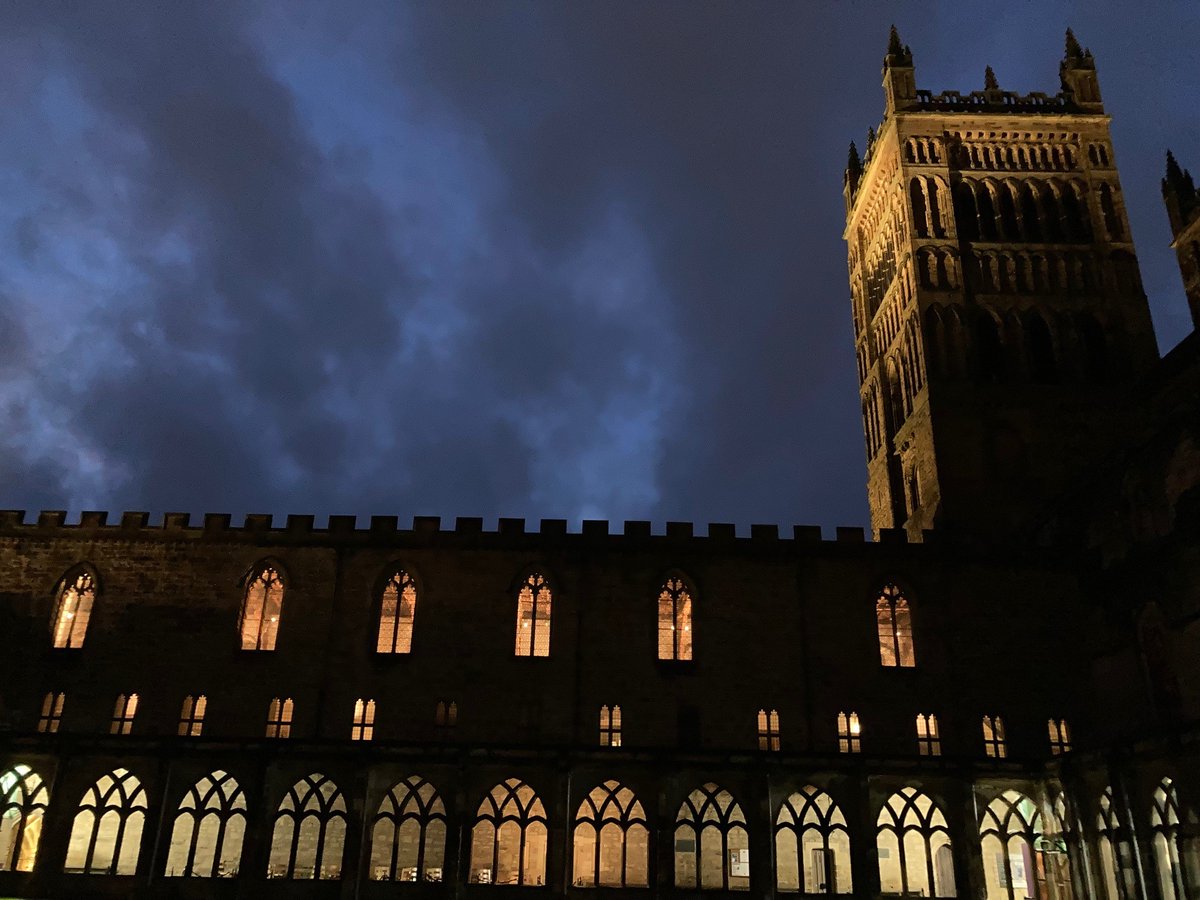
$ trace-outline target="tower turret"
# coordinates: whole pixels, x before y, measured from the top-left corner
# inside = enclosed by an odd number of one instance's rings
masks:
[[[885,115],[891,115],[895,110],[905,108],[916,99],[915,77],[911,50],[901,42],[897,27],[891,26],[887,53],[884,59],[882,75],[885,94]]]
[[[1189,171],[1180,167],[1172,153],[1168,150],[1165,176],[1162,182],[1162,191],[1172,231],[1172,246],[1175,250],[1194,326],[1200,329],[1200,197]]]
[[[1060,62],[1060,78],[1063,90],[1071,94],[1076,104],[1081,108],[1089,111],[1102,112],[1103,108],[1095,63],[1090,50],[1081,47],[1070,28],[1066,31],[1064,59]]]

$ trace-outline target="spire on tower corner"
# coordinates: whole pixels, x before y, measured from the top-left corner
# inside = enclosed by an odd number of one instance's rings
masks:
[[[848,172],[856,174],[860,172],[862,167],[861,160],[854,141],[851,141],[849,147],[847,170]]]
[[[911,49],[906,45],[902,44],[896,25],[891,25],[885,65],[889,67],[894,65],[911,67],[913,63]]]
[[[1072,30],[1068,28],[1065,35],[1065,55],[1068,60],[1075,59],[1080,59],[1084,56],[1082,49]]]
[[[985,90],[990,91],[994,91],[999,90],[998,83],[994,71],[990,65],[985,68]]]
[[[893,24],[890,29],[889,43],[887,50],[887,55],[892,56],[900,56],[903,52],[903,47],[899,36],[897,27]]]

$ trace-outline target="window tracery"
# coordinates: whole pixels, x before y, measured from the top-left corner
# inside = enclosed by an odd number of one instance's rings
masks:
[[[269,564],[259,568],[246,586],[239,626],[242,650],[275,651],[284,595],[284,583],[278,571]]]
[[[0,774],[0,871],[31,872],[34,867],[45,814],[49,799],[49,792],[41,776],[28,765],[18,764]]]
[[[517,778],[510,778],[494,787],[480,804],[472,831],[471,848],[470,882],[478,884],[542,885],[545,881],[546,856],[548,835],[545,808],[532,787]]]
[[[1150,820],[1152,839],[1152,851],[1162,900],[1188,900],[1192,897],[1185,872],[1200,872],[1200,856],[1198,852],[1195,815],[1183,816],[1172,779],[1165,777],[1154,791]]]
[[[91,572],[84,570],[64,577],[59,586],[52,624],[52,647],[76,649],[82,648],[90,620],[96,591],[94,577]]]
[[[313,773],[296,782],[281,801],[274,823],[268,869],[268,878],[331,880],[340,878],[347,821],[347,808],[342,794],[333,781],[320,773]]]
[[[649,829],[643,808],[631,789],[614,780],[609,780],[594,788],[579,806],[573,825],[574,860],[572,881],[574,887],[647,887],[649,883]]]
[[[525,579],[518,594],[515,654],[519,657],[545,657],[549,655],[551,620],[552,592],[543,575],[534,571]]]
[[[1096,822],[1097,846],[1101,872],[1107,900],[1123,900],[1137,896],[1135,876],[1131,849],[1126,841],[1121,839],[1122,828],[1111,786],[1107,786],[1101,794]]]
[[[828,794],[811,785],[807,785],[791,795],[783,802],[775,822],[776,878],[779,891],[809,894],[853,894],[849,833],[844,815]]]
[[[935,803],[923,793],[912,787],[906,787],[893,794],[881,808],[877,821],[877,838],[881,887],[884,894],[914,894],[933,897],[956,897],[950,835],[944,815]]]
[[[981,848],[984,858],[984,870],[987,900],[1021,900],[1038,892],[1039,861],[1037,857],[1037,840],[1043,833],[1042,818],[1031,798],[1009,789],[993,799],[984,810],[980,827]]]
[[[221,770],[217,770],[195,782],[181,801],[174,821],[165,872],[166,877],[232,878],[238,874],[247,821],[247,807],[245,795],[233,776]]]
[[[148,806],[146,792],[139,780],[126,769],[118,768],[100,778],[83,796],[73,822],[64,869],[67,874],[133,875],[136,871],[143,831]]]
[[[400,568],[389,578],[382,592],[380,618],[376,652],[383,654],[406,654],[411,652],[417,594],[415,582],[407,572]]]
[[[881,590],[876,602],[877,623],[881,661],[885,667],[914,667],[915,663],[911,614],[908,601],[898,586],[890,582]]]
[[[677,815],[674,836],[675,887],[682,889],[721,890],[749,890],[749,848],[746,821],[740,806],[729,792],[712,783],[707,783],[688,794]]]
[[[447,829],[445,805],[433,785],[421,776],[414,775],[406,778],[391,787],[381,802],[372,826],[371,863],[370,878],[377,881],[426,882],[442,882]]]
[[[666,579],[660,591],[658,602],[658,659],[663,660],[691,660],[693,651],[692,618],[692,596],[685,582],[676,575]]]

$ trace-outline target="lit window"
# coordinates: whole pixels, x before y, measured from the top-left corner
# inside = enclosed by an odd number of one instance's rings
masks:
[[[65,703],[65,693],[59,692],[52,692],[45,695],[37,728],[39,733],[56,733],[59,729]]]
[[[372,698],[365,700],[361,698],[355,701],[354,715],[352,727],[351,739],[355,741],[369,741],[373,739],[375,712],[375,702]]]
[[[377,652],[383,654],[405,654],[411,652],[411,648],[417,595],[414,582],[407,572],[398,569],[391,577],[383,589],[377,647]]]
[[[266,737],[284,739],[289,738],[293,714],[293,702],[291,698],[281,699],[277,697],[272,699],[269,705],[268,718],[266,729]]]
[[[857,712],[839,712],[838,719],[839,751],[843,753],[857,753],[861,751],[861,726]]]
[[[32,872],[34,866],[45,812],[48,805],[49,793],[41,777],[27,765],[19,764],[0,774],[0,871]]]
[[[534,573],[526,578],[519,592],[518,602],[515,652],[517,656],[538,657],[545,657],[549,655],[552,594],[542,574]]]
[[[574,821],[573,841],[574,853],[572,887],[647,887],[649,867],[649,831],[643,807],[630,789],[612,779],[594,788],[580,805]]]
[[[877,821],[877,849],[882,893],[943,898],[956,896],[953,858],[949,833],[944,815],[931,799],[914,788],[906,787],[891,796],[881,809]]]
[[[985,751],[988,757],[1001,759],[1007,757],[1005,729],[1002,717],[985,715],[982,720],[983,736],[985,747]]]
[[[600,745],[606,747],[621,747],[621,708],[618,704],[611,707],[605,705],[600,708]]]
[[[658,658],[662,660],[691,660],[693,648],[692,619],[692,600],[691,595],[684,582],[678,577],[670,577],[665,582],[660,592],[658,603]]]
[[[129,735],[131,731],[139,700],[138,694],[134,693],[128,695],[122,694],[118,696],[110,726],[110,734]]]
[[[785,800],[776,819],[775,832],[777,885],[780,892],[796,892],[815,895],[853,893],[850,860],[850,841],[845,817],[828,794],[810,785],[791,795]]]
[[[91,573],[85,571],[65,577],[59,587],[52,624],[54,648],[82,648],[88,626],[95,596],[95,580]]]
[[[545,809],[542,802],[531,787],[519,779],[511,778],[493,788],[480,804],[472,830],[469,881],[474,884],[541,885],[545,883],[546,858],[548,833]]]
[[[1163,779],[1155,791],[1151,813],[1152,849],[1161,897],[1165,900],[1186,900],[1190,894],[1184,874],[1185,870],[1195,871],[1196,853],[1195,838],[1191,833],[1194,827],[1187,827],[1181,817],[1177,793],[1170,777]],[[1180,836],[1182,831],[1183,836],[1182,859]],[[0,849],[0,864],[3,860],[3,853]]]
[[[885,667],[913,667],[915,663],[910,607],[907,600],[895,584],[888,584],[883,589],[877,599],[876,609],[881,661]]]
[[[689,793],[677,815],[674,837],[674,884],[677,889],[726,890],[749,890],[749,844],[745,818],[739,805],[729,792],[711,782]]]
[[[455,701],[439,701],[435,711],[435,726],[438,737],[442,739],[450,738],[457,723],[457,705]]]
[[[1124,897],[1138,897],[1132,848],[1129,842],[1121,837],[1124,832],[1111,786],[1107,786],[1101,795],[1096,830],[1100,872],[1105,884],[1106,897],[1110,900],[1120,900]]]
[[[241,648],[245,650],[258,650],[271,651],[275,649],[284,593],[284,584],[277,570],[268,565],[259,569],[247,585],[240,619]]]
[[[167,877],[231,878],[238,874],[247,818],[246,797],[236,780],[226,772],[218,770],[202,778],[190,788],[180,804],[174,822],[165,873]]]
[[[432,784],[419,776],[411,776],[393,786],[381,802],[372,827],[370,879],[375,881],[428,882],[442,882],[447,829],[445,805]]]
[[[85,794],[81,801],[72,826],[64,869],[67,874],[135,875],[147,810],[147,795],[139,780],[127,770],[118,768],[98,780]]]
[[[1048,729],[1050,748],[1052,755],[1059,755],[1071,751],[1071,741],[1069,728],[1065,719],[1049,719],[1048,724]]]
[[[1038,884],[1040,872],[1031,871],[1026,861],[1039,859],[1039,851],[1044,848],[1042,818],[1033,801],[1028,797],[1016,791],[1009,790],[992,800],[985,810],[980,827],[981,848],[984,858],[984,872],[987,897],[1020,900],[1043,893],[1044,886]]]
[[[757,721],[758,729],[758,749],[765,751],[780,751],[780,733],[779,716],[777,710],[768,710],[759,709]]]
[[[919,754],[923,756],[941,756],[941,746],[940,737],[936,715],[931,714],[927,716],[919,713],[916,717],[916,730]]]
[[[184,736],[197,737],[201,736],[207,703],[205,694],[195,697],[188,695],[183,702],[178,730],[178,736]]]
[[[297,782],[280,803],[273,828],[267,877],[271,879],[330,880],[340,879],[347,823],[347,808],[342,794],[333,781],[315,772]]]

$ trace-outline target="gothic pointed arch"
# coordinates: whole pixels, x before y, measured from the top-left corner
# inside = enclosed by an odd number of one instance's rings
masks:
[[[1170,777],[1164,777],[1154,791],[1150,813],[1151,847],[1160,896],[1164,900],[1191,900],[1195,895],[1188,882],[1188,872],[1197,872],[1197,865],[1200,861],[1200,849],[1196,835],[1198,823],[1194,814],[1181,808],[1174,782]]]
[[[0,871],[31,872],[35,864],[45,814],[49,801],[49,791],[41,775],[28,765],[19,763],[0,773]]]
[[[372,824],[370,879],[378,881],[429,882],[442,882],[447,832],[447,817],[445,804],[433,784],[422,776],[413,775],[401,780],[390,788],[380,803]]]
[[[509,778],[493,787],[480,803],[471,832],[470,882],[476,884],[541,885],[545,883],[548,833],[548,822],[544,805],[534,789],[520,778]]]
[[[300,779],[286,792],[277,809],[272,834],[267,878],[283,878],[301,880],[331,880],[340,878],[348,818],[346,802],[341,791],[331,779],[321,773],[313,773]]]
[[[1130,900],[1137,896],[1134,886],[1132,866],[1132,852],[1128,844],[1122,838],[1123,829],[1112,787],[1107,785],[1099,797],[1096,821],[1096,845],[1100,874],[1106,900]]]
[[[670,661],[687,661],[693,659],[694,641],[694,605],[696,594],[694,584],[684,573],[673,569],[663,577],[660,583],[657,600],[658,646],[658,659]]]
[[[850,835],[844,815],[828,794],[812,785],[806,785],[790,795],[783,801],[775,821],[776,881],[779,892],[798,892],[804,894],[853,894],[850,858]]]
[[[573,855],[572,884],[576,887],[647,887],[649,883],[649,826],[644,810],[632,789],[615,780],[610,779],[594,787],[580,804],[573,823]]]
[[[376,604],[379,614],[375,649],[378,654],[409,654],[412,649],[416,610],[419,593],[418,580],[411,567],[396,561],[386,567],[375,591]]]
[[[216,770],[200,779],[191,786],[180,803],[174,821],[165,872],[166,877],[231,878],[238,874],[247,821],[247,807],[245,794],[234,777],[223,770]]]
[[[881,808],[877,818],[877,844],[879,851],[880,882],[884,893],[944,898],[956,896],[951,840],[945,816],[934,801],[915,787],[905,787],[890,796]]]
[[[711,782],[691,791],[683,802],[677,814],[674,835],[674,884],[677,889],[726,890],[750,890],[749,868],[742,869],[741,861],[745,853],[748,866],[748,834],[746,820],[741,808],[730,792]]]
[[[282,565],[273,559],[263,559],[254,564],[243,579],[243,594],[238,626],[242,650],[255,651],[272,651],[276,649],[277,636],[282,618],[283,603],[288,579]]]
[[[1035,803],[1027,796],[1017,791],[1008,790],[995,797],[984,810],[979,828],[983,856],[987,900],[1022,900],[1037,891],[1036,874],[1037,842],[1043,831],[1042,818]]]
[[[554,592],[549,578],[542,568],[530,568],[521,577],[516,588],[516,604],[517,608],[515,642],[515,655],[519,657],[546,657],[550,655],[551,626]]]
[[[77,649],[82,648],[90,622],[99,587],[99,580],[95,570],[90,564],[80,563],[68,570],[59,580],[56,586],[54,606],[50,625],[53,648],[61,649]]]
[[[70,835],[64,870],[68,874],[132,875],[136,872],[148,804],[146,791],[137,777],[124,768],[117,768],[98,779],[85,793],[75,815]]]
[[[881,662],[884,667],[914,667],[915,661],[911,605],[908,596],[897,583],[889,581],[881,586],[875,596],[876,621]]]

